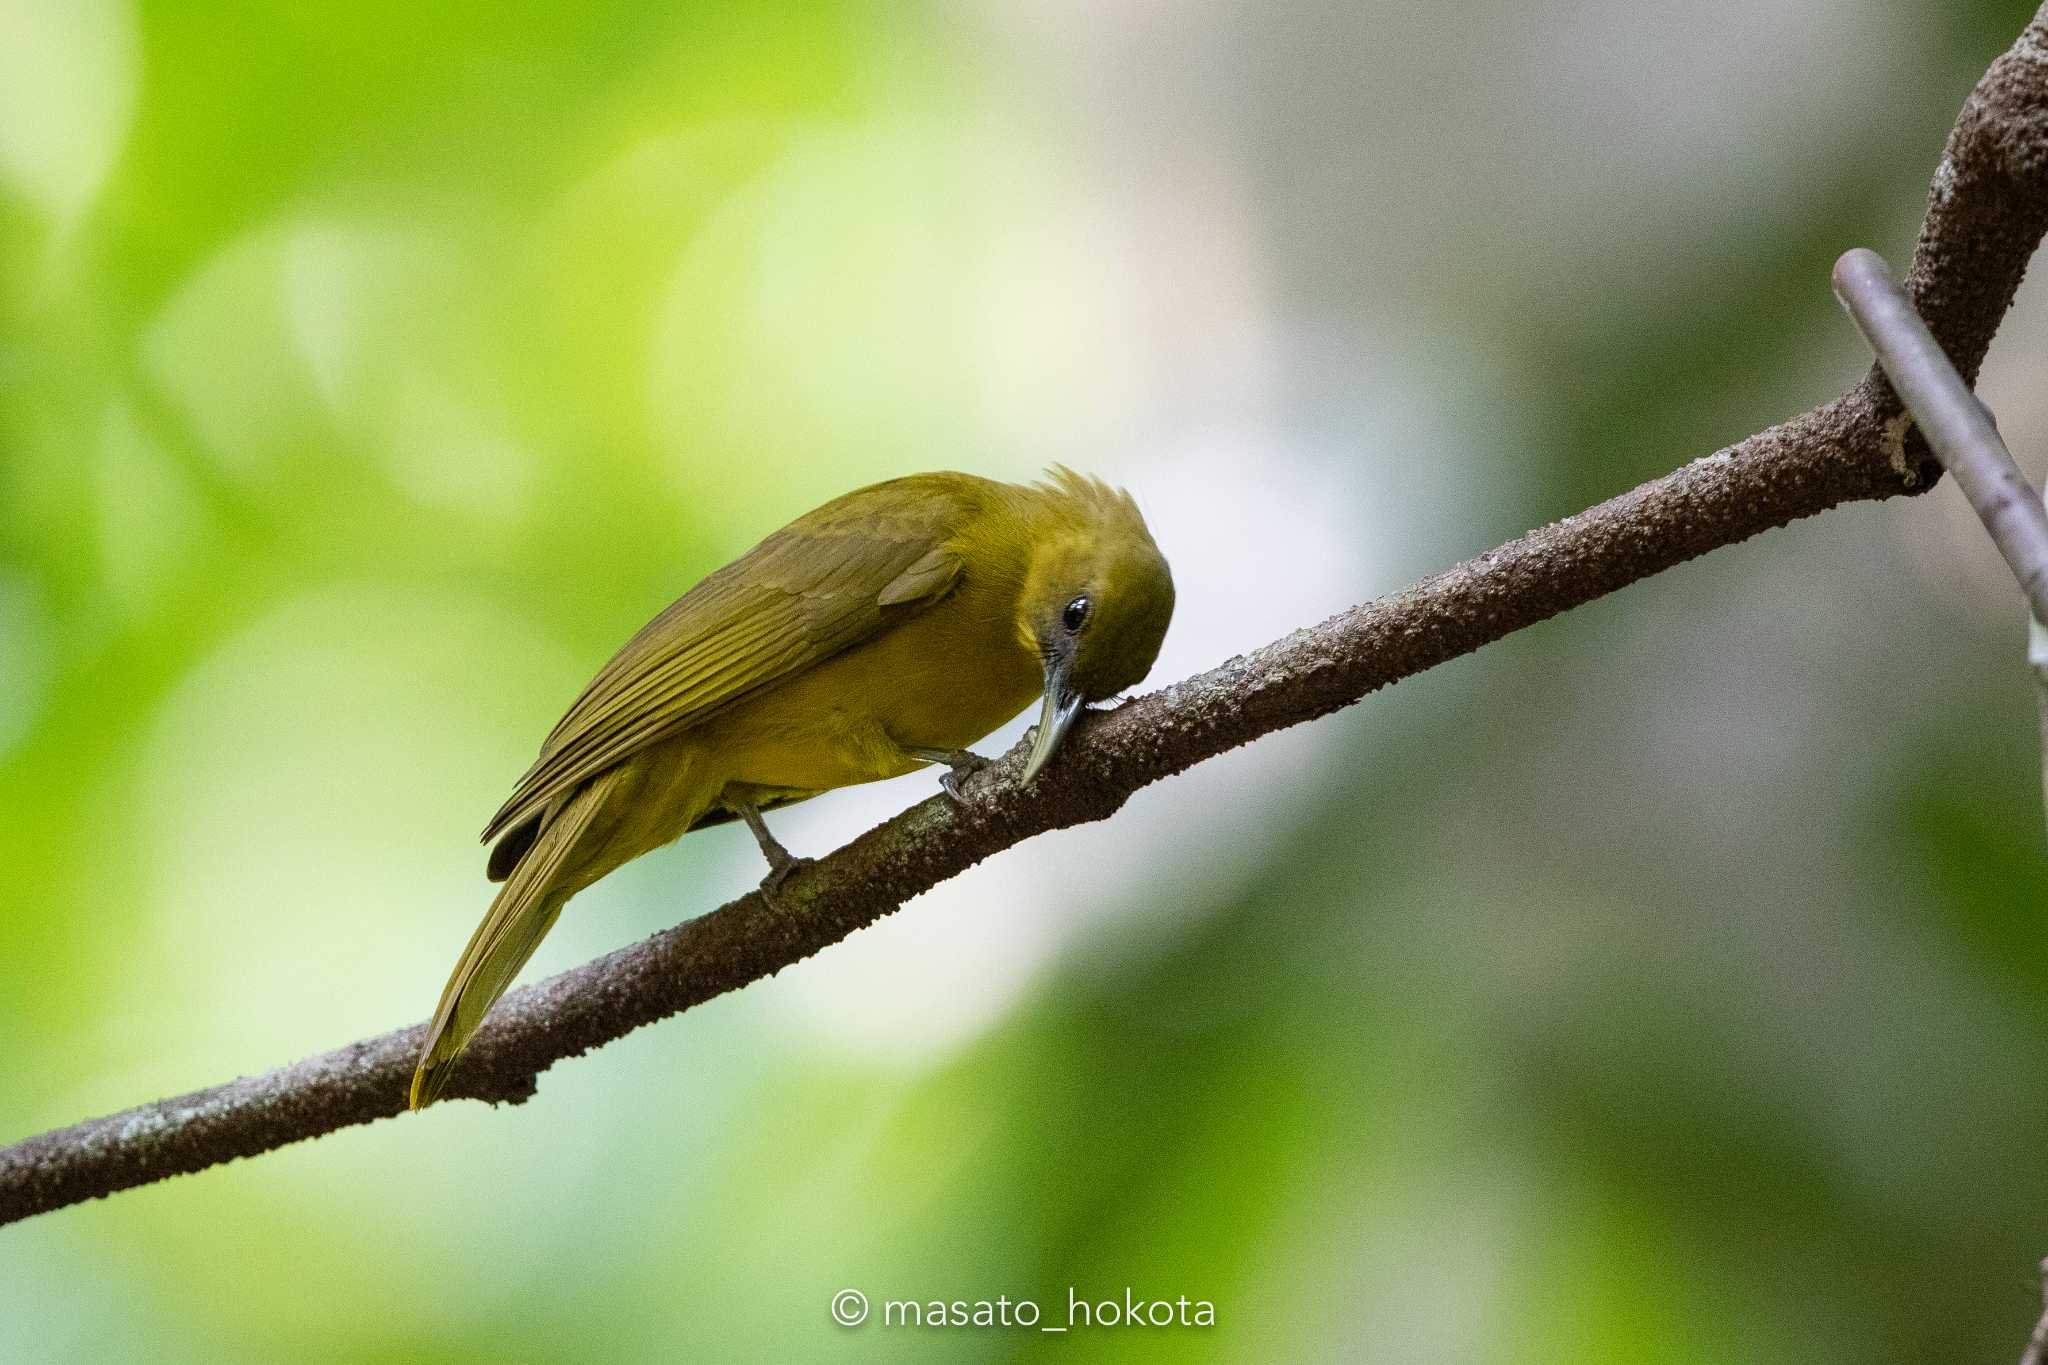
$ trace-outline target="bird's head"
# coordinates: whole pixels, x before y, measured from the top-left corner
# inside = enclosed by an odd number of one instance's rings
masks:
[[[1109,698],[1142,681],[1156,659],[1174,608],[1175,594],[1168,566],[1128,493],[1057,468],[1044,490],[1052,516],[1033,552],[1020,601],[1018,629],[1026,644],[1040,655],[1045,669],[1044,699],[1037,736],[1023,777],[1027,784],[1050,759],[1085,704]]]

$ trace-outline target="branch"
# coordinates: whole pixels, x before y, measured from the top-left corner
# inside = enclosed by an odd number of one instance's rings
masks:
[[[1930,482],[1938,470],[1917,440],[1908,444],[1898,401],[1874,372],[1839,398],[1582,513],[1542,528],[1399,593],[1374,601],[1088,721],[1028,792],[1016,787],[1022,747],[970,784],[967,808],[935,796],[872,830],[786,883],[773,911],[756,894],[504,998],[474,1041],[451,1093],[498,1101],[525,1099],[545,1068],[804,959],[994,853],[1038,833],[1108,817],[1136,790],[1263,735],[1334,712],[1381,688],[1699,555],[1851,500],[1884,498]],[[423,1026],[414,1025],[253,1077],[43,1134],[0,1151],[0,1224],[401,1112]],[[2048,221],[2048,4],[1993,66],[1965,103],[1936,176],[1907,289],[1962,373],[1974,375]]]
[[[2048,812],[2048,624],[2048,510],[2011,456],[1988,409],[1972,393],[1894,279],[1886,262],[1874,252],[1859,247],[1842,255],[1833,271],[1836,295],[1875,351],[1878,363],[1945,470],[1952,475],[2016,579],[2030,607],[2028,658],[2034,677],[2043,755],[2044,812]]]
[[[1953,477],[2017,579],[2037,623],[2048,622],[2048,512],[2010,454],[1985,406],[1973,395],[1894,279],[1885,261],[1871,250],[1855,248],[1841,256],[1833,271],[1836,295],[1871,345],[1883,370],[1943,467]]]

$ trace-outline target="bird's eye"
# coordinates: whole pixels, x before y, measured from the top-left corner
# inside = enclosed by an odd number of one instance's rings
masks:
[[[1084,595],[1075,598],[1065,607],[1062,618],[1065,629],[1070,632],[1077,632],[1087,619],[1091,606],[1090,598]]]

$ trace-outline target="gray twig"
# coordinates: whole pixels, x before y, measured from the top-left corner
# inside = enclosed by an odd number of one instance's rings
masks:
[[[2010,454],[1987,407],[1972,393],[1892,275],[1884,259],[1868,249],[1855,248],[1840,257],[1833,271],[1835,293],[1874,351],[1878,361],[1941,464],[1954,478],[2017,580],[2030,608],[2028,654],[2036,695],[2042,753],[2043,813],[2048,818],[2048,624],[2048,511]]]
[[[2048,512],[2009,452],[1985,406],[1975,397],[1877,253],[1860,247],[1844,253],[1833,269],[1835,294],[1876,353],[1877,360],[1944,469],[1952,475],[2019,582],[2036,622],[2048,622]]]
[[[1014,784],[1022,753],[1014,750],[966,808],[936,796],[868,832],[787,883],[771,911],[756,894],[505,998],[479,1034],[456,1082],[456,1093],[507,1102],[528,1096],[546,1067],[804,959],[974,863],[1034,834],[1109,816],[1137,789],[1265,734],[1333,712],[1380,688],[1697,556],[1850,500],[1888,497],[1928,483],[1939,470],[1898,441],[1899,403],[1883,383],[1868,375],[1841,397],[1575,516],[1545,527],[1429,579],[1090,720],[1028,793]],[[32,1137],[0,1151],[0,1223],[403,1112],[419,1025],[228,1084]],[[1907,290],[1961,372],[1973,377],[2048,220],[2048,4],[2014,47],[1995,62],[1962,108],[1934,183]]]
[[[2043,757],[2042,766],[2043,806],[2044,818],[2048,818],[2048,628],[2037,618],[2029,622],[2028,661],[2033,674],[2039,719],[2039,730]]]

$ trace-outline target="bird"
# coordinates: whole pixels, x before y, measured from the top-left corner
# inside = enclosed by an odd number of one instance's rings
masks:
[[[964,803],[967,779],[987,762],[967,747],[1042,697],[1039,721],[1021,781],[1037,778],[1085,708],[1135,687],[1155,663],[1175,606],[1171,571],[1130,493],[1056,465],[1038,483],[1014,484],[957,472],[918,473],[855,489],[803,515],[695,585],[630,638],[576,698],[484,831],[490,881],[502,885],[443,989],[410,1083],[409,1108],[423,1109],[444,1093],[472,1036],[575,894],[629,861],[697,829],[738,819],[748,827],[770,866],[760,888],[769,901],[801,863],[769,832],[761,813],[839,788],[943,764],[942,789]]]

